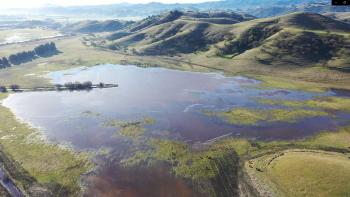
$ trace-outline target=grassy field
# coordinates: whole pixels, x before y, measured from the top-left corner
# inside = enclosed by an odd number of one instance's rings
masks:
[[[260,181],[260,183],[256,182],[256,184],[264,184],[268,183],[273,193],[279,196],[346,196],[350,195],[350,161],[348,157],[342,154],[318,151],[302,150],[289,150],[251,160],[245,164],[249,173]]]
[[[0,30],[0,44],[13,43],[26,41],[53,37],[60,35],[62,35],[57,31],[48,29],[38,28],[34,28],[30,29],[28,28],[26,29],[14,29],[4,30]]]
[[[350,129],[345,127],[336,132],[325,132],[309,138],[301,140],[272,142],[259,142],[251,144],[246,151],[244,162],[244,167],[252,184],[259,194],[265,196],[347,196],[350,194],[349,183],[350,167],[349,163],[350,149]]]
[[[51,145],[45,142],[42,135],[35,129],[24,123],[19,122],[14,116],[9,109],[0,106],[0,135],[1,159],[4,163],[11,176],[19,186],[31,196],[36,195],[34,188],[39,186],[48,189],[48,195],[65,196],[77,196],[81,191],[81,186],[79,185],[80,175],[90,170],[93,166],[89,161],[89,155],[82,153],[75,153],[68,149],[62,148],[56,145]],[[1,100],[7,95],[1,94]]]

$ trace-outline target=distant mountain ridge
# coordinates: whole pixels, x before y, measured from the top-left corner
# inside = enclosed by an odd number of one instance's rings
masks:
[[[322,1],[318,2],[311,2],[299,4],[282,5],[262,6],[264,7],[254,8],[249,8],[245,10],[245,12],[253,14],[254,16],[261,17],[268,17],[282,15],[294,12],[306,12],[319,13],[321,14],[331,12],[350,12],[350,6],[332,6],[329,1],[323,2],[325,1]]]
[[[274,15],[284,14],[297,11],[313,11],[319,13],[325,11],[329,12],[350,11],[350,7],[335,7],[330,6],[330,0],[224,0],[222,1],[218,1],[202,3],[182,4],[166,4],[158,3],[136,4],[132,4],[124,3],[107,5],[89,6],[78,6],[64,7],[52,6],[34,10],[27,10],[28,13],[63,15],[80,15],[84,16],[88,15],[120,17],[131,17],[138,16],[143,17],[155,14],[159,14],[166,11],[175,10],[195,10],[199,11],[210,10],[222,10],[243,11],[241,12],[249,11],[248,13],[261,17],[276,16]],[[302,10],[300,7],[307,6],[313,6],[316,4],[320,4],[317,9],[316,7]],[[25,10],[19,10],[20,13],[25,13]]]

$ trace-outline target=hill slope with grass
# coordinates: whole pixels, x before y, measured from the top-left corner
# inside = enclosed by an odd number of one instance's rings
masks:
[[[230,25],[254,19],[255,17],[249,15],[239,14],[232,12],[194,12],[190,11],[186,12],[178,11],[171,11],[161,15],[152,16],[145,19],[132,25],[128,29],[121,32],[116,32],[106,38],[110,40],[109,44],[114,46],[111,48],[119,49],[127,47],[134,47],[133,51],[143,54],[155,55],[158,54],[168,54],[180,52],[187,53],[191,53],[205,48],[207,44],[213,44],[223,39],[223,37],[227,35],[227,31],[221,32],[225,27],[229,31]]]
[[[75,23],[69,24],[62,28],[62,30],[72,32],[88,33],[105,32],[110,32],[117,31],[124,28],[133,23],[134,22],[129,21],[113,20],[100,21],[94,20],[88,20],[84,21],[80,21]]]
[[[232,13],[226,13],[222,12],[214,14],[206,13],[185,13],[177,11],[173,11],[163,15],[151,17],[135,24],[126,31],[114,33],[108,37],[105,47],[139,55],[165,55],[190,54],[199,53],[204,54],[208,57],[219,57],[233,59],[252,59],[259,64],[268,65],[290,65],[302,67],[320,65],[328,68],[347,72],[350,68],[350,24],[319,14],[309,13],[294,13],[278,17],[259,19],[254,19],[250,16],[244,16]],[[231,20],[227,23],[218,22],[222,20]]]

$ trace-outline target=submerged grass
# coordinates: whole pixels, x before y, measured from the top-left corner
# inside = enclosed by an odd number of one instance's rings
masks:
[[[284,78],[281,78],[269,76],[255,76],[255,78],[256,78],[262,81],[262,82],[261,86],[265,88],[277,88],[284,89],[299,90],[313,92],[323,92],[327,91],[327,88],[323,87],[318,84],[313,83],[309,82],[293,80]]]
[[[81,190],[79,183],[80,175],[92,169],[93,165],[90,163],[88,154],[79,153],[75,153],[68,149],[62,148],[56,145],[52,145],[45,142],[37,131],[24,123],[18,122],[10,110],[0,105],[0,142],[3,152],[14,162],[13,165],[19,165],[18,167],[23,169],[40,184],[52,190],[51,192],[58,196],[76,196],[80,194]],[[34,184],[33,182],[26,182],[26,179],[22,179],[22,175],[11,174],[19,185],[26,190],[30,190],[30,186]],[[1,99],[5,98],[8,95],[0,94]]]
[[[332,110],[345,111],[350,111],[350,100],[349,98],[345,98],[337,97],[329,96],[331,97],[326,97],[318,98],[311,100],[298,101],[286,100],[275,100],[263,99],[259,101],[262,103],[272,105],[280,105],[290,107],[300,107],[298,108],[306,107],[320,109]]]
[[[244,108],[238,108],[227,111],[221,112],[204,112],[204,114],[212,116],[217,116],[225,119],[228,123],[240,125],[256,125],[260,122],[266,121],[267,122],[288,122],[293,123],[298,121],[304,118],[309,117],[325,116],[328,113],[321,111],[298,109],[293,110],[287,109],[282,109],[260,110],[256,110]]]
[[[140,136],[144,134],[145,129],[140,125],[142,124],[127,124],[129,125],[121,126],[118,134],[124,137],[126,137],[135,138]]]
[[[304,188],[305,194],[312,196],[316,190],[313,185],[303,181],[317,181],[322,175],[326,179],[321,181],[325,189],[320,192],[320,194],[344,194],[345,188],[333,190],[327,193],[328,189],[338,182],[332,182],[335,177],[340,175],[340,170],[348,170],[344,168],[333,169],[334,175],[330,174],[325,171],[318,173],[316,169],[322,169],[323,163],[328,168],[336,167],[343,162],[348,162],[342,153],[350,151],[350,132],[349,128],[343,128],[336,132],[327,132],[305,139],[290,141],[275,141],[267,142],[251,141],[246,139],[228,138],[224,139],[197,147],[180,141],[164,139],[152,139],[145,143],[148,144],[133,155],[122,162],[125,167],[144,165],[152,165],[158,162],[164,162],[169,164],[171,170],[176,176],[188,179],[195,183],[201,191],[212,196],[221,196],[215,191],[229,191],[230,195],[236,192],[236,182],[239,176],[237,172],[240,167],[240,161],[247,161],[244,169],[248,172],[252,179],[258,180],[259,184],[264,184],[266,188],[271,189],[279,195],[289,195],[295,190],[299,190],[299,186],[288,181],[295,181],[294,177],[302,176],[296,168],[307,165],[303,171],[302,171],[306,177],[300,180],[298,184],[304,184],[308,186]],[[269,166],[266,164],[280,156],[281,151],[295,150],[293,149],[302,149],[310,153],[306,156],[301,155],[300,159],[287,159],[282,165],[281,169],[277,169],[268,170]],[[276,173],[268,176],[282,177],[287,176],[286,180],[277,180],[283,185],[276,185],[275,182],[260,175],[267,172]],[[331,151],[329,153],[339,155],[333,163],[326,162],[333,160],[328,158],[328,153],[321,150]],[[341,178],[341,185],[346,186],[345,179],[348,179],[347,175]],[[296,195],[301,196],[300,191],[296,191]],[[258,159],[266,163],[259,164]],[[287,192],[284,188],[290,185]],[[288,171],[290,166],[295,169]],[[312,191],[307,189],[312,187]],[[293,167],[294,165],[298,165],[298,167]]]
[[[340,128],[338,132],[324,132],[317,135],[304,140],[299,141],[298,144],[305,145],[317,148],[324,147],[328,147],[340,149],[350,149],[350,127]]]
[[[115,127],[119,129],[118,131],[118,135],[125,137],[132,138],[137,138],[141,136],[145,133],[145,129],[144,126],[147,125],[151,125],[155,123],[155,120],[151,117],[147,117],[147,116],[142,119],[144,120],[131,121],[127,122],[129,121],[112,120],[105,122],[105,126],[111,127]]]
[[[133,156],[121,162],[127,167],[144,164],[151,165],[157,162],[165,162],[169,164],[173,173],[177,176],[188,179],[197,184],[201,191],[212,196],[220,196],[219,192],[225,192],[230,195],[236,194],[237,190],[237,183],[236,185],[237,176],[238,156],[234,150],[236,149],[243,154],[249,145],[248,141],[236,139],[231,141],[222,141],[218,143],[215,143],[203,149],[199,150],[194,149],[186,143],[178,141],[163,139],[153,139],[148,142],[148,149],[144,151],[139,151]]]

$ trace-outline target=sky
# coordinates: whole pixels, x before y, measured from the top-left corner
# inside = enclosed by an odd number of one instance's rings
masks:
[[[41,7],[47,5],[71,6],[76,5],[90,5],[109,4],[126,2],[131,3],[145,3],[152,2],[173,3],[199,3],[209,1],[216,1],[214,0],[131,0],[133,1],[127,0],[0,0],[1,9],[2,8],[30,8]]]

